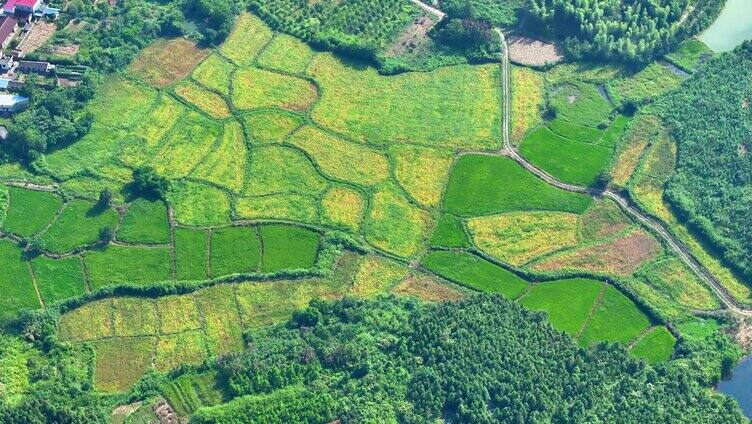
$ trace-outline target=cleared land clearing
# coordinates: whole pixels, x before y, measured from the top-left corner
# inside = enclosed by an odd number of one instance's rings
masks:
[[[592,199],[588,196],[567,192],[550,186],[531,174],[511,159],[505,157],[469,154],[456,161],[452,170],[444,198],[443,204],[446,211],[460,217],[487,215],[504,212],[534,210],[547,210],[577,213],[582,213],[591,205]]]
[[[539,67],[560,62],[565,58],[559,46],[553,43],[526,37],[514,36],[508,37],[509,57],[512,62],[527,66],[534,66]]]
[[[661,250],[661,246],[652,236],[641,230],[636,230],[631,233],[606,243],[582,248],[566,252],[544,260],[533,265],[533,269],[541,271],[551,271],[563,269],[578,270],[622,276],[628,276],[635,272],[640,266],[658,255]]]
[[[655,327],[638,342],[634,345],[630,351],[633,356],[644,359],[651,364],[656,363],[670,359],[674,352],[674,348],[676,340],[672,334],[664,327]]]
[[[581,185],[589,185],[593,183],[600,172],[606,168],[611,156],[611,150],[606,148],[568,139],[557,135],[546,128],[539,128],[528,134],[521,143],[520,153],[533,164],[555,177],[566,182]]]
[[[554,327],[575,337],[585,323],[593,306],[604,286],[602,282],[586,279],[573,279],[534,284],[529,291],[519,302],[524,306],[533,310],[546,312],[550,321]]]
[[[184,82],[175,87],[175,93],[186,101],[190,103],[211,116],[218,119],[223,119],[230,116],[230,111],[224,99],[215,93],[204,89],[196,84],[189,82]]]
[[[422,144],[438,147],[496,149],[500,146],[501,104],[499,86],[499,69],[497,65],[447,67],[428,73],[408,73],[395,76],[381,76],[372,68],[357,64],[345,62],[330,54],[318,54],[313,61],[308,71],[320,84],[322,97],[313,110],[312,117],[318,123],[360,141],[384,145],[399,142]]]
[[[237,18],[235,26],[230,35],[220,48],[220,53],[234,62],[240,65],[249,65],[268,42],[272,39],[273,35],[272,31],[257,17],[248,13],[243,13]]]
[[[367,186],[373,186],[385,180],[389,174],[389,166],[387,158],[379,152],[364,145],[345,141],[335,137],[311,126],[307,126],[296,132],[288,142],[304,150],[316,163],[323,173],[332,178]]]
[[[284,34],[277,34],[258,57],[257,62],[261,67],[292,74],[304,74],[314,54],[310,47],[303,42],[291,36]]]
[[[540,73],[531,69],[523,67],[511,67],[512,101],[511,108],[512,118],[512,140],[515,144],[522,140],[525,133],[542,122],[542,118],[540,113],[545,101],[543,88],[544,84],[543,78]]]
[[[62,211],[52,224],[45,232],[43,236],[47,249],[57,252],[67,252],[77,247],[96,243],[99,239],[100,231],[104,228],[114,228],[118,221],[119,217],[115,211],[109,208],[101,208],[92,202],[81,200],[73,200],[65,205]]]
[[[342,227],[356,231],[358,230],[365,210],[365,201],[362,195],[356,190],[344,187],[333,187],[326,192],[321,199],[322,218],[323,224],[338,227]]]
[[[409,145],[397,145],[390,149],[390,153],[395,163],[394,170],[395,179],[407,192],[411,197],[424,206],[435,206],[440,202],[443,189],[447,179],[452,161],[452,153],[448,151]]]
[[[8,205],[3,226],[5,230],[23,237],[28,237],[38,233],[48,225],[54,218],[63,205],[62,199],[58,196],[52,193],[40,191],[36,191],[10,186],[8,189],[9,196]]]
[[[158,87],[164,87],[189,75],[198,64],[208,54],[207,50],[197,48],[195,43],[184,38],[176,38],[169,40],[161,40],[152,44],[143,50],[129,68],[132,73],[139,76],[151,85]]]
[[[235,71],[232,82],[233,87],[232,96],[232,102],[237,109],[245,110],[276,107],[293,111],[305,111],[317,99],[317,88],[307,80],[257,68],[248,68]]]
[[[632,222],[614,202],[606,200],[602,200],[597,202],[584,214],[579,217],[579,235],[582,241],[594,241],[603,239],[617,234],[623,231],[632,225]]]
[[[138,199],[129,204],[117,234],[117,240],[130,243],[146,243],[157,244],[169,242],[169,226],[166,205],[160,201],[152,201],[144,199]]]
[[[471,232],[474,243],[482,250],[493,257],[516,266],[520,266],[531,260],[546,254],[568,247],[576,245],[578,241],[577,233],[578,221],[578,216],[570,213],[554,212],[518,212],[499,215],[474,218],[468,220],[468,228]]]
[[[457,301],[466,297],[463,293],[445,284],[440,283],[431,278],[426,276],[419,275],[417,276],[410,276],[405,279],[394,288],[393,292],[400,295],[416,297],[424,301],[434,302]]]
[[[432,272],[448,280],[475,290],[500,294],[508,299],[516,299],[528,288],[528,282],[499,266],[467,252],[432,251],[423,260],[422,265]]]
[[[419,251],[430,223],[430,216],[424,211],[417,208],[405,199],[393,185],[388,185],[379,189],[373,196],[372,205],[364,225],[364,232],[366,240],[371,244],[387,252],[406,258],[411,257]]]

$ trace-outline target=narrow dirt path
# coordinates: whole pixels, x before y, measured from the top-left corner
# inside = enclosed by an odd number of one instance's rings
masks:
[[[434,15],[441,21],[446,15],[445,13],[438,9],[428,5],[418,0],[409,0],[409,1],[425,11]]]
[[[520,155],[511,144],[509,138],[510,110],[509,56],[507,43],[504,34],[499,28],[494,28],[500,38],[502,46],[501,62],[503,85],[503,147],[499,153],[512,159],[529,171],[550,185],[567,191],[590,195],[596,197],[605,197],[615,201],[624,212],[660,237],[698,277],[710,287],[730,312],[743,316],[752,316],[752,310],[743,308],[729,293],[714,275],[705,268],[692,254],[688,247],[673,236],[664,224],[645,214],[626,198],[610,189],[603,191],[562,182],[529,162]]]

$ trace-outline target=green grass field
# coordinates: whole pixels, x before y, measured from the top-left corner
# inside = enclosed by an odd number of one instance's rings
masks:
[[[653,63],[631,76],[611,81],[607,85],[609,94],[615,103],[620,104],[630,102],[638,104],[654,99],[679,85],[685,79],[673,71],[663,64],[657,63]]]
[[[45,232],[42,237],[46,244],[47,249],[57,252],[67,252],[77,247],[96,243],[99,239],[100,230],[107,227],[114,229],[118,221],[118,214],[110,208],[102,209],[92,202],[80,200],[73,200],[65,205],[64,209],[53,223]]]
[[[470,247],[470,242],[460,219],[450,214],[445,213],[441,216],[436,225],[436,228],[430,240],[430,246],[450,248]]]
[[[461,217],[476,216],[513,211],[536,210],[551,210],[576,213],[584,212],[593,201],[590,197],[563,191],[550,186],[526,171],[511,159],[503,157],[468,154],[460,158],[453,167],[443,201],[444,209],[448,212]]]
[[[23,237],[28,237],[38,233],[53,220],[55,216],[62,206],[63,202],[61,198],[54,194],[46,192],[31,190],[9,186],[9,207],[6,213],[6,217],[4,225],[5,230],[19,235]]]
[[[23,308],[36,308],[40,306],[39,302],[31,277],[28,265],[23,259],[21,249],[16,246],[12,243],[6,240],[0,240],[0,292],[2,292],[2,296],[0,296],[0,321],[12,314]]]
[[[261,260],[261,241],[258,234],[254,228],[244,227],[225,227],[213,230],[211,235],[210,262],[211,276],[214,277],[232,274],[253,272],[257,271]]]
[[[514,299],[520,296],[528,287],[528,283],[524,280],[501,267],[474,255],[464,252],[453,252],[435,251],[429,253],[423,260],[422,265],[429,270],[448,280],[464,285],[472,289],[487,292],[500,294],[508,299]]]
[[[597,281],[585,279],[573,279],[541,283],[533,285],[530,290],[520,301],[522,305],[533,310],[546,312],[550,321],[554,327],[571,335],[576,335],[585,323],[596,299],[603,288],[603,283]]]
[[[293,37],[283,34],[278,34],[274,38],[265,48],[259,56],[257,60],[259,65],[265,68],[293,74],[304,74],[310,62],[313,58],[313,51],[307,44]]]
[[[656,363],[670,359],[674,352],[676,340],[674,336],[664,327],[656,327],[649,332],[639,341],[633,346],[630,352],[636,357],[645,359],[648,363]]]
[[[297,115],[288,111],[274,110],[263,110],[247,114],[243,117],[251,142],[255,144],[261,144],[280,143],[296,129],[302,125],[302,119]]]
[[[581,345],[588,346],[601,341],[609,341],[627,343],[650,326],[650,321],[630,299],[613,287],[608,285],[602,299],[582,333],[579,341]]]
[[[700,64],[713,55],[713,52],[702,42],[695,38],[691,38],[682,42],[676,50],[666,55],[667,59],[678,67],[688,72],[693,72]]]
[[[202,230],[183,228],[176,228],[175,233],[176,276],[178,280],[202,280],[208,278],[207,267],[208,253],[208,235],[206,231]]]
[[[501,111],[499,85],[499,69],[497,65],[444,67],[432,72],[422,73],[407,73],[391,77],[380,76],[375,69],[356,63],[348,62],[329,54],[319,54],[314,59],[308,71],[321,85],[321,99],[314,109],[312,117],[318,123],[357,140],[377,144],[390,144],[396,142],[409,142],[428,145],[461,148],[494,149],[500,145]]]
[[[160,201],[151,201],[143,199],[137,199],[129,205],[122,222],[118,230],[117,239],[124,242],[131,243],[144,243],[151,244],[168,243],[170,237],[167,213],[167,209],[164,203]]]
[[[428,228],[430,217],[427,213],[411,204],[393,185],[380,188],[373,196],[371,208],[366,218],[363,231],[368,242],[383,250],[405,258],[413,256],[419,251]]]
[[[61,259],[52,259],[44,257],[37,257],[31,263],[35,279],[42,298],[46,305],[50,305],[58,301],[81,295],[85,292],[85,287],[83,270],[80,258],[76,257],[72,257]]]
[[[129,283],[134,284],[151,284],[171,280],[171,261],[169,249],[163,248],[126,247],[113,245],[103,250],[97,250],[87,254],[84,258],[92,291],[105,286]]]
[[[569,121],[560,118],[552,120],[548,124],[548,128],[554,133],[562,137],[577,141],[588,143],[595,143],[604,135],[604,131],[591,127],[569,122]]]
[[[539,128],[531,132],[523,139],[520,149],[520,153],[533,164],[555,177],[569,183],[581,185],[589,185],[593,183],[599,173],[605,169],[611,157],[612,151],[604,147],[564,138],[545,128]]]
[[[264,108],[280,108],[293,111],[305,111],[316,100],[317,96],[316,88],[309,82],[303,79],[257,68],[240,69],[234,74],[232,82],[233,89],[231,98],[235,107],[242,110],[250,110]]]
[[[569,83],[555,87],[549,95],[549,102],[556,110],[557,117],[562,118],[572,123],[595,127],[609,118],[613,108],[611,104],[605,99],[594,85],[578,82],[574,83]]]
[[[317,257],[319,244],[319,235],[315,232],[304,228],[286,225],[264,225],[259,228],[263,249],[263,255],[260,266],[261,272],[273,272],[286,269],[302,269],[311,268],[315,263]]]

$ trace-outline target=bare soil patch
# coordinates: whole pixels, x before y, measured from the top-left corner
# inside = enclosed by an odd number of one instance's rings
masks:
[[[76,44],[72,44],[70,45],[58,46],[54,46],[50,47],[50,52],[55,55],[72,57],[76,55],[80,48],[80,45]]]
[[[55,23],[42,20],[38,20],[33,26],[29,32],[19,44],[18,49],[22,51],[24,55],[35,51],[45,43],[54,33],[56,29]]]
[[[430,41],[428,34],[433,27],[439,22],[434,16],[422,16],[418,18],[409,26],[405,30],[395,41],[387,52],[387,56],[399,56],[407,53],[411,53],[426,43]]]
[[[157,87],[164,87],[187,76],[205,58],[209,51],[205,49],[198,49],[194,43],[182,37],[169,40],[161,40],[144,49],[131,66],[130,70],[150,84]]]
[[[511,62],[527,66],[535,66],[539,67],[548,64],[555,64],[561,62],[564,58],[561,48],[555,44],[527,37],[513,36],[508,37],[509,55]]]
[[[739,157],[745,157],[747,156],[749,152],[749,148],[747,144],[743,143],[741,143],[738,148],[738,153]]]
[[[563,254],[549,259],[535,265],[534,269],[542,271],[551,271],[563,269],[571,269],[584,270],[592,272],[628,276],[635,272],[643,263],[654,258],[660,252],[660,245],[655,239],[643,230],[638,230],[627,235],[606,243],[588,247]]]
[[[413,296],[423,300],[435,302],[452,301],[458,301],[465,297],[464,294],[446,285],[437,282],[429,277],[423,276],[409,276],[393,289],[395,293],[408,296]]]

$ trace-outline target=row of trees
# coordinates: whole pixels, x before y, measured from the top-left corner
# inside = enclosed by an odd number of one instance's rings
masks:
[[[200,411],[192,418],[196,423],[241,422],[385,422],[428,423],[435,422],[512,423],[541,422],[573,423],[592,422],[646,422],[704,422],[747,423],[735,402],[712,395],[694,379],[687,364],[650,366],[634,359],[619,345],[602,345],[592,350],[581,349],[570,337],[554,330],[542,314],[530,312],[497,296],[481,295],[455,304],[429,305],[399,298],[382,298],[370,301],[347,299],[331,303],[315,302],[284,325],[252,334],[247,352],[221,360],[217,365],[234,402]],[[275,408],[254,407],[262,399]]]
[[[709,240],[736,270],[747,278],[752,278],[752,170],[752,89],[749,83],[752,78],[752,42],[747,41],[733,52],[718,56],[709,61],[678,89],[659,102],[660,113],[672,130],[678,144],[677,167],[676,172],[669,182],[666,192],[667,198],[691,225]]]

